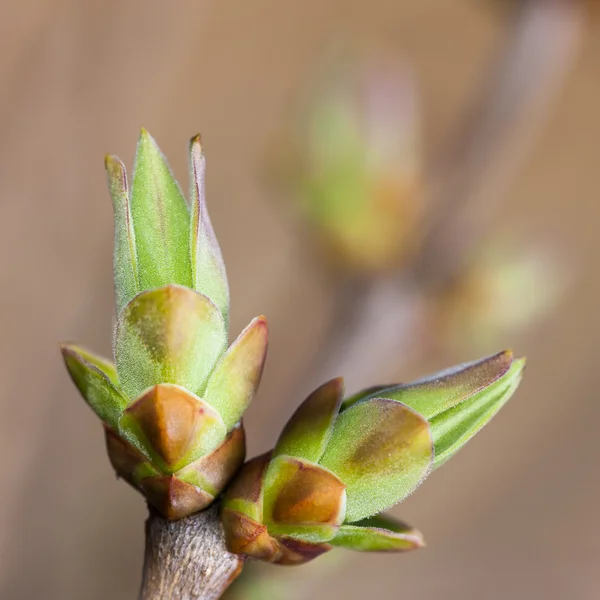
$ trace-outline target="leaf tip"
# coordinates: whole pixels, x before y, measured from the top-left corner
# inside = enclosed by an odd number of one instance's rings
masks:
[[[253,319],[253,326],[257,328],[258,330],[262,330],[267,337],[268,333],[268,321],[265,315],[259,315]]]
[[[127,175],[125,165],[116,155],[106,154],[104,161],[106,171],[113,200],[118,196],[127,195]]]
[[[411,530],[409,535],[412,546],[414,549],[418,549],[425,548],[427,545],[424,538],[423,534],[417,529]]]
[[[345,387],[344,378],[341,376],[331,379],[329,383],[329,384],[333,390],[335,390],[338,394],[339,395],[343,395],[345,390]]]
[[[141,127],[138,142],[138,153],[142,149],[153,149],[156,151],[160,152],[158,145],[156,141],[146,128]]]
[[[116,157],[112,155],[107,153],[106,155],[105,153],[104,161],[105,169],[109,172],[112,170],[115,160]]]
[[[192,152],[196,152],[203,156],[204,152],[204,148],[202,142],[201,134],[197,132],[197,134],[193,136],[190,140],[190,149]]]
[[[64,342],[60,342],[58,345],[60,351],[63,356],[64,357],[65,357],[73,352],[72,347],[73,349],[73,345],[72,343]]]

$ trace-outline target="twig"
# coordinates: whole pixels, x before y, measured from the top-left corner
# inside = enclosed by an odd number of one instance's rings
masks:
[[[217,600],[241,572],[244,560],[239,556],[229,553],[225,546],[223,533],[218,515],[218,506],[214,505],[207,510],[175,522],[167,521],[151,510],[150,515],[146,523],[146,545],[142,584],[139,600]]]

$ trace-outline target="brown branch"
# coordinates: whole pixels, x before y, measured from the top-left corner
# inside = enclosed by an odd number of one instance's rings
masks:
[[[227,551],[219,518],[217,504],[208,509],[179,521],[168,521],[157,515],[152,509],[146,524],[146,545],[142,584],[139,600],[217,600],[241,572],[244,559]]]

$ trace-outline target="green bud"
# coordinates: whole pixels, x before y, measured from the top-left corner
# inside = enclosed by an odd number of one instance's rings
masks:
[[[206,507],[222,491],[245,458],[245,437],[240,421],[259,384],[267,348],[267,323],[264,317],[255,318],[228,349],[227,323],[229,307],[227,280],[221,254],[206,209],[204,186],[204,159],[198,135],[190,143],[192,216],[162,153],[148,133],[143,129],[138,144],[131,194],[128,187],[125,168],[119,159],[108,156],[106,166],[115,215],[115,241],[114,268],[117,311],[113,363],[69,343],[61,347],[68,371],[83,397],[104,423],[109,457],[117,473],[140,491],[166,518],[180,518]]]
[[[299,212],[326,258],[335,268],[363,272],[375,272],[396,267],[415,251],[421,227],[422,215],[420,131],[416,85],[405,64],[390,63],[388,58],[372,54],[366,58],[354,56],[335,57],[326,67],[299,107],[295,126],[284,139],[285,146],[277,149],[275,164],[281,175],[280,180],[295,201]]]
[[[424,543],[419,532],[380,513],[409,496],[431,471],[448,459],[487,423],[512,394],[521,380],[524,360],[513,360],[511,352],[504,352],[489,358],[457,367],[407,385],[374,387],[343,400],[343,380],[335,379],[320,387],[303,402],[286,425],[273,451],[247,463],[226,493],[222,507],[222,517],[229,549],[234,552],[281,564],[301,564],[336,546],[365,551],[402,551],[421,547]]]
[[[130,201],[137,253],[137,266],[141,292],[169,284],[177,284],[188,287],[192,287],[189,241],[190,237],[190,217],[189,210],[180,188],[173,176],[165,158],[154,140],[146,130],[142,129],[137,148]]]
[[[553,253],[551,248],[531,244],[525,245],[511,236],[504,234],[487,241],[474,251],[467,265],[449,286],[438,295],[432,305],[433,315],[437,328],[436,335],[452,347],[475,349],[489,347],[510,335],[523,331],[544,319],[561,299],[568,283],[568,278],[565,266]]]
[[[248,462],[225,495],[222,512],[229,550],[280,564],[301,564],[337,545],[360,549],[407,550],[421,545],[420,533],[405,527],[382,530],[383,516],[377,526],[364,520],[400,501],[413,492],[430,470],[433,457],[433,449],[428,422],[414,410],[392,400],[374,399],[343,410],[343,380],[336,378],[317,389],[300,406],[285,427],[273,452]]]

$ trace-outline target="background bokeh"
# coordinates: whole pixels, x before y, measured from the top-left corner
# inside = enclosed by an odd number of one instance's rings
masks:
[[[305,242],[265,182],[264,161],[291,105],[334,38],[379,40],[411,62],[419,83],[425,147],[434,148],[450,129],[479,82],[488,57],[506,32],[506,12],[477,0],[266,0],[218,2],[214,0],[129,1],[28,0],[0,7],[0,194],[2,311],[0,429],[0,596],[3,600],[135,598],[141,572],[145,507],[140,497],[115,478],[106,459],[100,424],[76,393],[61,363],[57,342],[72,339],[109,355],[112,325],[112,214],[102,162],[104,152],[116,153],[131,166],[139,127],[143,124],[156,137],[181,181],[186,182],[186,146],[189,136],[201,130],[208,155],[208,204],[227,264],[232,296],[232,333],[261,312],[269,317],[272,342],[261,389],[246,419],[251,455],[266,449],[289,414],[310,388],[302,376],[334,314],[334,285],[307,257]],[[600,37],[592,22],[582,37],[580,54],[534,147],[501,199],[497,223],[552,240],[565,253],[570,282],[554,312],[502,343],[529,357],[527,376],[518,393],[489,428],[393,513],[423,530],[429,547],[407,556],[349,555],[316,573],[301,567],[288,576],[296,598],[485,599],[528,598],[592,600],[600,595],[598,516],[600,497],[597,378],[600,335],[598,269],[600,97]],[[445,365],[436,360],[418,361],[394,375],[401,381]],[[281,587],[280,598],[285,598],[285,572],[273,567]],[[465,350],[454,350],[453,362],[475,358]]]

